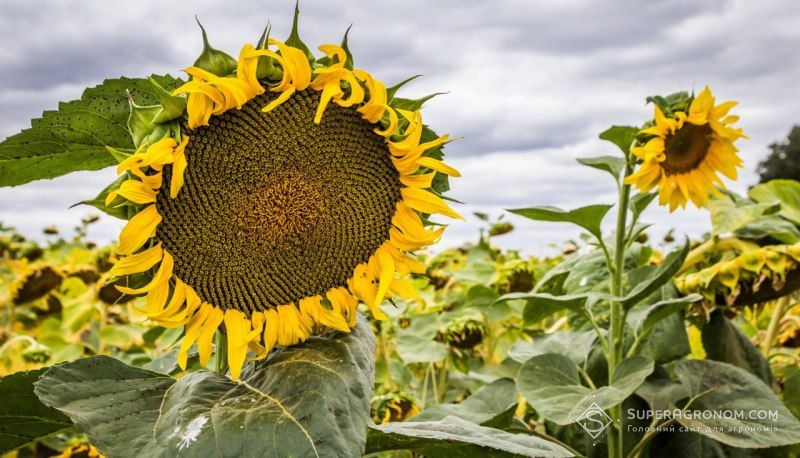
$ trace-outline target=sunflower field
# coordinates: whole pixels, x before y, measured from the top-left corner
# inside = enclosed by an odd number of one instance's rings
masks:
[[[358,65],[346,39],[311,50],[299,37],[297,8],[291,34],[284,40],[274,38],[269,27],[235,57],[213,47],[202,25],[202,52],[181,78],[169,75],[107,80],[32,121],[30,128],[0,143],[0,186],[12,187],[81,170],[116,169],[118,178],[83,202],[98,211],[68,234],[46,227],[43,239],[0,224],[0,455],[9,457],[70,456],[146,457],[191,456],[395,457],[508,456],[549,457],[747,457],[800,456],[800,181],[773,179],[740,195],[725,188],[743,165],[737,146],[747,135],[737,125],[736,102],[718,100],[710,88],[647,98],[654,115],[635,126],[612,125],[598,136],[616,147],[617,155],[578,159],[615,193],[618,201],[570,209],[542,206],[507,210],[526,219],[580,227],[581,237],[560,247],[558,256],[537,257],[495,245],[519,223],[476,213],[484,225],[472,242],[456,247],[434,247],[448,226],[462,219],[449,180],[470,180],[445,161],[449,137],[423,122],[425,101],[401,97],[404,81],[389,86]],[[677,212],[691,204],[709,213],[708,233],[696,239],[654,238],[644,212],[653,205]],[[102,217],[126,221],[114,244],[96,245],[86,233]]]

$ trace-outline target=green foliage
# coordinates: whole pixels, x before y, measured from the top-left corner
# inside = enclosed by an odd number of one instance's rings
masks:
[[[626,166],[626,162],[625,158],[616,156],[600,156],[596,157],[578,158],[577,160],[580,164],[610,173],[616,180],[619,180]]]
[[[779,179],[800,180],[800,126],[796,125],[789,132],[785,141],[776,142],[770,145],[770,153],[766,159],[759,163],[757,171],[760,177],[760,182],[764,183],[772,180]]]
[[[533,220],[551,222],[566,222],[575,224],[585,229],[591,234],[600,239],[602,238],[601,229],[601,225],[602,221],[613,205],[591,205],[568,211],[565,211],[555,207],[533,207],[508,210],[511,212],[528,218]]]
[[[353,332],[336,340],[314,337],[301,347],[288,348],[274,354],[265,360],[248,366],[238,382],[218,373],[198,371],[181,378],[167,391],[160,409],[161,413],[155,426],[155,439],[169,454],[188,453],[195,455],[221,454],[227,456],[247,455],[260,456],[274,455],[279,450],[291,451],[299,456],[357,456],[363,452],[374,372],[373,360],[374,338],[363,318]]]
[[[474,456],[497,457],[522,456],[527,457],[567,457],[575,455],[561,446],[538,437],[522,434],[513,434],[499,430],[482,426],[454,417],[447,417],[438,421],[390,423],[383,425],[372,425],[369,429],[366,452],[371,453],[393,450],[410,450],[430,458],[442,458],[456,456]]]
[[[463,401],[457,404],[443,404],[432,406],[409,420],[413,422],[441,420],[450,416],[456,417],[480,425],[490,425],[494,427],[506,427],[510,425],[517,402],[516,390],[514,380],[507,378],[501,378],[491,383],[483,386]]]
[[[631,126],[619,126],[615,125],[600,134],[599,138],[613,143],[626,155],[630,153],[630,148],[638,135],[639,129]]]
[[[517,385],[520,392],[535,409],[549,420],[561,425],[565,425],[577,421],[581,414],[595,402],[601,409],[607,409],[620,403],[633,393],[653,370],[653,360],[643,356],[637,356],[623,360],[616,368],[609,385],[594,390],[582,384],[580,374],[574,363],[566,356],[554,353],[548,353],[531,358],[524,363],[518,376]]]
[[[152,431],[159,414],[159,409],[166,390],[176,382],[168,376],[128,365],[116,359],[105,356],[96,356],[50,367],[35,384],[35,393],[42,402],[65,413],[102,453],[108,456],[133,457],[138,456],[159,456],[165,451],[154,441]]]
[[[676,364],[675,371],[680,381],[687,389],[693,401],[685,408],[693,412],[712,411],[736,411],[744,413],[744,418],[726,418],[720,415],[710,415],[710,419],[703,415],[693,415],[691,419],[682,418],[677,421],[685,427],[700,427],[698,432],[726,444],[737,447],[756,448],[794,444],[800,436],[800,423],[779,400],[768,386],[756,377],[746,371],[731,365],[714,361],[700,360],[685,360]],[[749,413],[753,411],[770,411],[777,412],[777,418],[753,418]],[[747,428],[763,428],[761,432],[754,434]]]
[[[73,425],[69,418],[59,411],[42,403],[34,393],[34,383],[46,369],[39,369],[32,371],[20,372],[0,378],[0,434],[0,454],[17,449],[37,440],[72,429]]]
[[[85,90],[80,99],[60,104],[58,110],[44,112],[42,118],[33,120],[31,128],[8,138],[0,144],[0,186],[17,186],[34,180],[57,177],[78,170],[97,170],[116,164],[116,159],[107,151],[108,147],[124,152],[132,152],[135,148],[128,129],[129,105],[124,91],[129,90],[139,103],[150,105],[158,103],[158,97],[149,81],[145,79],[120,78],[106,80],[103,84]],[[155,76],[150,77],[169,90],[176,87],[182,82],[170,76]]]

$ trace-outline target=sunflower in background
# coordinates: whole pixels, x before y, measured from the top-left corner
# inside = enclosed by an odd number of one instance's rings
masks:
[[[705,87],[703,91],[695,97],[682,92],[665,98],[657,97],[648,100],[655,102],[654,119],[640,134],[645,136],[644,145],[632,147],[631,151],[641,162],[639,169],[625,179],[625,184],[635,185],[643,194],[658,186],[660,204],[669,206],[671,213],[678,207],[684,208],[689,200],[698,207],[704,207],[710,195],[717,192],[715,185],[724,186],[719,173],[734,181],[737,177],[737,167],[741,167],[743,163],[734,144],[739,138],[747,138],[741,129],[733,127],[740,117],[728,113],[738,102],[730,101],[715,105],[715,100],[709,88]]]
[[[460,175],[440,159],[448,136],[439,136],[424,125],[420,111],[423,101],[394,97],[401,84],[390,88],[364,70],[356,69],[345,38],[341,45],[326,44],[319,47],[324,56],[316,58],[298,37],[296,9],[292,33],[285,42],[270,38],[268,29],[256,46],[244,44],[236,60],[210,46],[203,30],[204,52],[186,72],[192,78],[170,93],[153,80],[161,105],[142,108],[133,103],[130,127],[138,149],[132,156],[117,152],[119,180],[108,191],[105,205],[126,211],[130,220],[121,232],[116,252],[118,259],[108,274],[128,282],[118,290],[129,295],[147,295],[142,314],[163,327],[185,327],[185,333],[177,361],[184,369],[190,347],[197,342],[201,365],[209,363],[214,333],[223,325],[227,336],[227,358],[233,379],[238,378],[249,348],[261,359],[276,345],[288,346],[304,342],[312,333],[329,329],[347,332],[355,325],[358,302],[364,303],[376,319],[385,319],[380,303],[395,296],[416,300],[418,296],[407,275],[425,272],[425,266],[407,252],[433,244],[440,238],[445,227],[428,222],[431,214],[460,218],[441,196],[447,189],[447,177]]]

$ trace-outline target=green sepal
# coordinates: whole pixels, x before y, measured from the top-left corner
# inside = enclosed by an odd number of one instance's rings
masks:
[[[418,74],[410,77],[388,88],[387,89],[387,99],[390,103],[393,100],[395,95],[401,87],[413,80],[423,75]]]
[[[201,29],[203,44],[203,50],[199,57],[195,60],[193,66],[207,71],[219,76],[228,76],[234,73],[237,68],[237,61],[225,52],[214,49],[209,43],[206,31],[196,17],[197,22]]]
[[[149,77],[148,79],[155,88],[155,94],[158,98],[160,102],[161,108],[156,114],[153,120],[154,123],[158,124],[163,123],[182,116],[185,111],[187,103],[187,98],[180,96],[176,96],[167,91],[153,78]]]
[[[127,173],[123,173],[114,181],[101,191],[98,195],[91,199],[79,202],[71,206],[70,208],[83,204],[92,206],[109,215],[124,220],[129,219],[129,207],[131,206],[125,204],[113,206],[108,206],[104,203],[108,194],[119,189],[122,183],[130,178]]]
[[[145,106],[138,106],[133,99],[129,91],[126,90],[126,95],[129,101],[130,113],[128,120],[128,128],[132,138],[135,148],[140,147],[142,143],[154,130],[156,126],[154,119],[156,115],[163,108],[159,105]]]
[[[676,111],[684,112],[688,112],[690,106],[695,96],[685,91],[681,91],[665,96],[656,95],[645,98],[647,103],[652,103],[659,107],[666,116],[671,117]]]
[[[106,149],[113,158],[119,163],[123,162],[126,159],[132,155],[132,153],[127,153],[106,145]]]
[[[280,69],[274,65],[273,58],[266,56],[259,56],[256,71],[256,77],[259,79],[267,79],[272,80],[279,79],[278,76],[282,76],[282,71],[280,74]],[[258,42],[256,48],[258,50],[268,50],[269,36],[271,30],[271,24],[268,22],[261,37]]]
[[[146,144],[150,145],[166,137],[171,137],[176,140],[176,142],[180,143],[181,137],[180,125],[177,119],[164,123],[156,125],[152,132],[145,139]]]
[[[446,94],[446,92],[436,92],[438,93],[433,93],[418,99],[394,98],[391,101],[390,106],[396,109],[400,109],[413,112],[421,109],[424,103],[436,96]]]
[[[348,36],[349,32],[352,27],[352,23],[347,29],[344,35],[342,42],[340,46],[344,50],[346,55],[346,59],[344,65],[345,68],[349,70],[354,70],[354,60],[352,54],[349,49],[348,42]]]
[[[286,39],[285,44],[301,50],[305,53],[312,66],[315,61],[315,57],[305,43],[300,39],[298,29],[299,5],[299,0],[296,4],[295,9],[292,28],[291,32],[288,38]]]

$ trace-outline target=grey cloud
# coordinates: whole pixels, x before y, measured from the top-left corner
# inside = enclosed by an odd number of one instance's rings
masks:
[[[308,45],[339,41],[348,25],[354,24],[349,40],[357,63],[390,84],[413,74],[425,75],[404,88],[403,94],[414,97],[437,91],[450,92],[429,102],[424,117],[438,132],[464,138],[447,146],[449,161],[461,169],[465,177],[453,180],[453,196],[468,203],[457,208],[464,214],[483,210],[498,214],[505,208],[547,204],[569,207],[612,200],[613,185],[597,172],[577,165],[576,157],[613,153],[612,147],[596,138],[610,124],[639,124],[653,113],[644,103],[645,96],[710,84],[722,99],[735,98],[741,102],[742,125],[753,140],[741,144],[748,170],[732,188],[743,192],[755,179],[752,170],[770,143],[784,136],[791,124],[800,120],[797,81],[800,70],[800,55],[796,51],[800,7],[793,1],[749,2],[742,0],[689,1],[540,1],[506,0],[493,2],[442,0],[316,2],[308,0],[301,3],[301,34]],[[0,4],[0,41],[6,44],[0,52],[0,135],[10,135],[27,125],[27,120],[110,76],[177,72],[192,62],[202,47],[193,14],[203,22],[215,47],[236,54],[241,43],[255,41],[269,18],[274,23],[273,36],[286,37],[290,28],[293,3],[269,4],[253,0],[240,2],[68,1],[50,3],[46,16],[35,3],[19,0]],[[67,228],[75,225],[84,209],[64,210],[70,204],[96,191],[111,175],[83,174],[8,190],[0,188],[0,219],[35,231],[52,221]],[[569,228],[525,221],[515,217],[518,230],[497,243],[546,252],[551,242],[576,236]],[[694,210],[668,215],[659,208],[646,217],[676,225],[679,233],[700,234],[708,227],[707,214]],[[479,223],[472,217],[452,224],[443,244],[475,239]],[[95,229],[98,238],[112,239],[117,227],[108,218]]]

